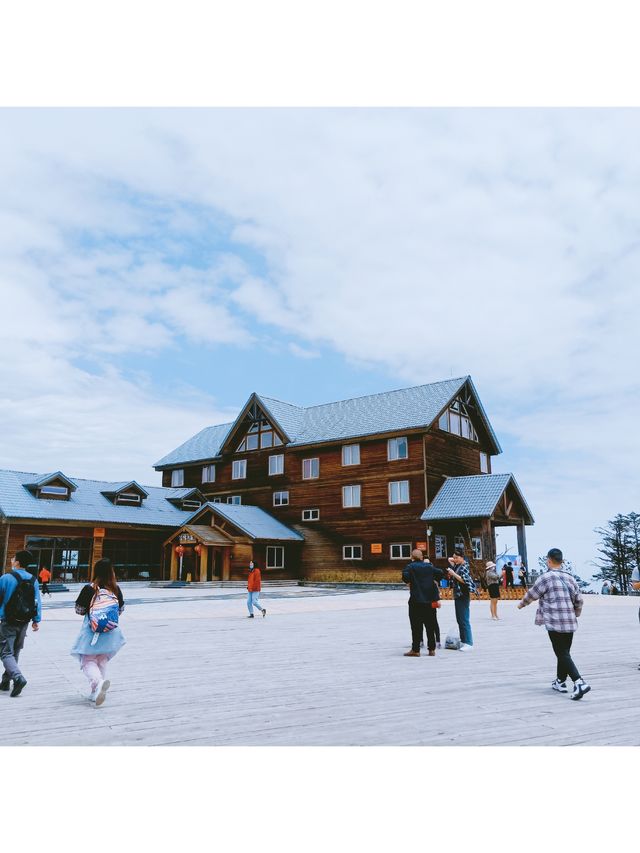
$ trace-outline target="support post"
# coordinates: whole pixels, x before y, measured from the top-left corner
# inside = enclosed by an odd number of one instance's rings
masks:
[[[177,580],[177,555],[173,543],[170,543],[171,552],[170,575],[170,580],[173,581]]]
[[[203,544],[200,556],[200,582],[207,582],[207,574],[209,551],[209,547]]]
[[[222,578],[223,581],[228,581],[230,578],[230,567],[231,549],[228,547],[223,548]]]
[[[527,570],[530,569],[527,555],[525,522],[520,522],[517,527],[517,533],[518,551]]]

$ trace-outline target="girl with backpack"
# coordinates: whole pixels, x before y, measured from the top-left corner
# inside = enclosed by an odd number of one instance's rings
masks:
[[[126,642],[119,626],[119,615],[124,611],[124,600],[110,559],[104,558],[96,562],[92,582],[84,586],[75,603],[76,613],[85,617],[80,633],[70,653],[79,659],[81,669],[89,681],[91,690],[88,698],[98,706],[104,703],[111,682],[106,679],[107,663]]]

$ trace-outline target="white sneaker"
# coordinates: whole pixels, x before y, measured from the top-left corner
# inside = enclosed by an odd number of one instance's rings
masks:
[[[473,650],[473,646],[468,644],[462,643],[459,650],[461,651],[468,652]]]
[[[563,693],[568,693],[568,687],[566,682],[560,682],[557,678],[551,684],[552,688],[558,692]]]
[[[582,679],[579,680],[581,681],[575,682],[573,692],[570,698],[573,700],[580,700],[585,694],[591,690],[591,686]]]
[[[110,686],[110,680],[102,680],[98,685],[96,693],[95,702],[96,706],[101,706],[104,702],[106,697],[106,693]]]

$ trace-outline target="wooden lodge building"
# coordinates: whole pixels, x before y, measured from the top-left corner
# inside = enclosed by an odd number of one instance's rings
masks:
[[[177,577],[175,545],[181,538],[196,577],[242,577],[251,553],[268,577],[332,581],[396,581],[413,548],[422,547],[436,565],[443,565],[455,546],[464,545],[472,562],[496,558],[495,528],[510,525],[518,529],[518,551],[527,564],[525,528],[534,519],[512,474],[491,474],[492,457],[502,451],[470,377],[466,377],[307,408],[252,394],[234,422],[206,428],[156,463],[165,488],[197,490],[207,501],[186,525],[167,540],[173,556],[164,560],[171,577]],[[236,554],[243,557],[228,564],[221,536],[231,531],[237,538],[242,529],[241,513],[258,508],[299,539],[277,541],[263,537],[253,543],[236,541]],[[202,566],[204,531],[216,533]]]
[[[502,451],[470,376],[426,385],[305,408],[252,393],[234,422],[206,428],[155,464],[162,473],[162,487],[143,487],[134,481],[117,483],[75,479],[60,471],[43,475],[0,470],[0,566],[8,566],[12,554],[25,547],[33,553],[37,568],[47,565],[56,580],[85,580],[97,558],[110,556],[121,580],[152,579],[206,581],[245,579],[250,559],[262,567],[265,579],[307,579],[313,581],[398,581],[413,548],[420,547],[440,566],[456,545],[464,545],[472,562],[496,558],[495,528],[514,525],[518,530],[518,549],[526,564],[525,526],[534,520],[512,474],[491,474],[492,458]]]

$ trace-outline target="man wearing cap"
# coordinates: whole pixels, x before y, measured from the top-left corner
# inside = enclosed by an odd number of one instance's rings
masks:
[[[559,548],[551,548],[547,555],[547,563],[548,571],[540,576],[518,604],[518,609],[522,609],[534,601],[538,601],[535,623],[546,628],[557,660],[557,676],[550,686],[559,693],[568,693],[566,680],[569,676],[575,684],[570,699],[579,700],[592,689],[580,675],[570,653],[574,633],[578,626],[577,619],[582,611],[583,599],[575,579],[568,571],[563,570],[563,554]]]
[[[453,585],[453,592],[456,620],[459,628],[461,642],[460,651],[471,651],[473,647],[473,640],[470,622],[470,594],[476,592],[476,586],[470,572],[469,564],[464,555],[464,549],[456,546],[453,556],[448,558],[449,566],[448,573]]]
[[[439,589],[437,583],[444,575],[443,571],[423,559],[423,552],[416,548],[412,553],[412,562],[405,567],[402,574],[403,582],[410,585],[409,616],[412,634],[412,647],[410,651],[406,652],[404,656],[415,657],[420,656],[420,648],[423,632],[423,625],[426,630],[427,636],[428,656],[435,656],[436,642],[436,608],[439,604]]]

